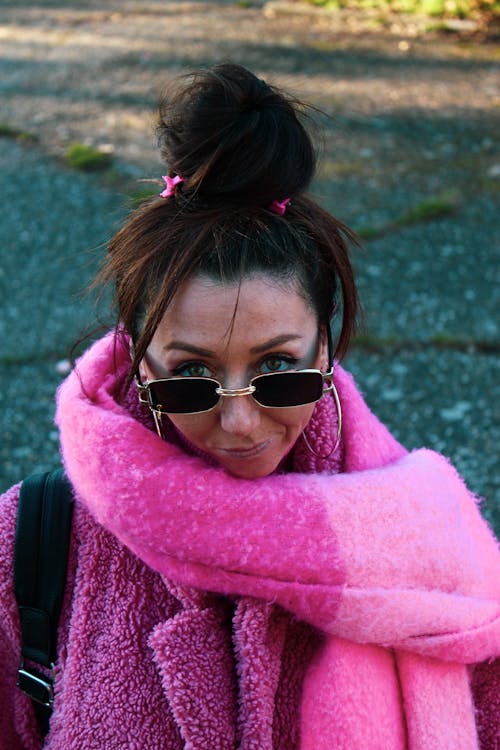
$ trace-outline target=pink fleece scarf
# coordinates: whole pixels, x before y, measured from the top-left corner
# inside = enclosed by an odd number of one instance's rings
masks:
[[[465,664],[482,661],[500,653],[500,570],[498,546],[461,479],[445,458],[425,449],[407,454],[368,409],[348,374],[337,367],[335,379],[344,413],[344,473],[287,473],[252,481],[238,479],[158,437],[117,402],[116,383],[129,367],[128,352],[117,344],[115,371],[112,335],[94,345],[59,390],[57,416],[65,465],[79,497],[96,518],[150,567],[182,585],[227,595],[248,596],[275,603],[329,635],[306,678],[301,714],[302,750],[334,747],[327,718],[342,678],[338,643],[348,644],[351,658],[362,666],[371,663],[368,647],[389,649],[396,660],[405,704],[408,744],[411,750],[469,750],[477,745]]]

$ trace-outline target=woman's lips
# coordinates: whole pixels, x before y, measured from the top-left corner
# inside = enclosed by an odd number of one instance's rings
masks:
[[[258,455],[268,448],[271,442],[271,438],[267,440],[253,445],[249,447],[223,448],[218,448],[217,452],[221,454],[235,458],[252,458]]]

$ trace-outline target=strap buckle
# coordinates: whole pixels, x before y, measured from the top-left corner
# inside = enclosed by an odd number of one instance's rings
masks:
[[[20,667],[18,673],[17,686],[34,701],[48,708],[51,708],[54,700],[53,682],[52,679],[33,668],[26,667],[24,663],[24,658],[22,658]]]

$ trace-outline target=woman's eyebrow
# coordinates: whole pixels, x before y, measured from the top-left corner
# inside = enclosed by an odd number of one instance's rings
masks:
[[[215,352],[178,340],[174,340],[163,347],[163,351],[179,350],[205,357],[216,357]],[[283,334],[273,338],[249,350],[253,354],[259,354],[275,347],[292,341],[304,338],[299,334]]]
[[[262,344],[257,346],[250,349],[250,352],[254,354],[258,354],[266,351],[267,350],[291,341],[302,339],[302,335],[298,334],[283,334],[267,341]]]
[[[194,354],[205,357],[214,357],[215,353],[209,350],[198,347],[190,344],[186,342],[178,341],[172,341],[164,346],[163,349],[164,351],[177,350],[185,351]]]

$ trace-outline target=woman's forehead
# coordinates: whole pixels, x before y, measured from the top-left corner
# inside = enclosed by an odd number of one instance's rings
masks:
[[[316,316],[304,299],[295,280],[285,281],[262,274],[245,279],[240,283],[225,283],[202,276],[193,277],[183,284],[165,314],[156,332],[152,343],[161,344],[162,348],[173,348],[172,345],[181,342],[211,350],[227,347],[229,340],[232,344],[239,344],[249,349],[255,349],[274,339],[309,342],[317,329]]]

